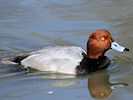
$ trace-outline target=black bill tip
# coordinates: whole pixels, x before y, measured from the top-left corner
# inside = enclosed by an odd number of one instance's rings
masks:
[[[129,51],[129,49],[127,48],[125,48],[124,51]]]

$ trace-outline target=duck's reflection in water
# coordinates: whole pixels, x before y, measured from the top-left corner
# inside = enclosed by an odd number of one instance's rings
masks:
[[[106,98],[110,96],[112,91],[116,88],[121,87],[127,86],[129,84],[123,83],[111,83],[109,80],[110,77],[107,70],[105,69],[99,71],[93,72],[90,74],[89,73],[88,84],[88,89],[91,97],[98,99],[101,99]],[[78,85],[81,90],[80,83],[81,82],[75,79],[80,79],[74,75],[57,74],[53,73],[45,72],[46,73],[40,72],[37,71],[37,72],[28,73],[28,75],[35,76],[37,76],[42,79],[54,79],[54,80],[50,85],[51,87],[55,87],[55,88],[59,87],[63,88],[64,87],[70,87],[75,86],[77,89]],[[86,82],[85,84],[87,84]]]
[[[115,84],[110,83],[109,78],[109,73],[108,75],[107,70],[101,70],[103,71],[99,71],[92,73],[91,72],[91,76],[92,77],[88,78],[88,87],[91,97],[96,98],[100,98],[98,99],[102,98],[100,99],[105,98],[107,98],[109,95],[110,97],[110,95],[114,88],[126,86],[128,85],[125,83],[113,83]]]

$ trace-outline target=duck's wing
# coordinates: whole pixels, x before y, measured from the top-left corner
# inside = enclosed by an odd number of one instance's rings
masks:
[[[80,62],[83,58],[82,52],[83,54],[84,50],[82,48],[78,47],[69,47],[63,46],[65,47],[61,47],[57,46],[59,47],[53,47],[55,48],[48,47],[38,51],[36,51],[26,58],[21,61],[21,64],[26,67],[30,67],[41,71],[52,71],[64,73],[70,74],[74,74],[75,73],[75,69],[76,67]]]

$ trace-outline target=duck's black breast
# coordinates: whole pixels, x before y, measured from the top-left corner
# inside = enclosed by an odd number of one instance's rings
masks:
[[[76,72],[78,75],[83,74],[87,74],[87,73],[95,71],[101,69],[106,68],[110,63],[110,61],[108,57],[104,56],[97,58],[99,59],[94,59],[90,58],[85,54],[83,54],[83,58],[81,62],[79,63],[81,64],[76,67]]]

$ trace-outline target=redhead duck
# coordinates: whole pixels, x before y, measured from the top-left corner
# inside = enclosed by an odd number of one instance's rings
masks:
[[[98,30],[93,31],[90,35],[87,42],[87,52],[84,51],[81,47],[73,46],[51,46],[45,47],[42,49],[35,51],[18,55],[19,56],[3,58],[2,63],[7,64],[20,64],[25,67],[30,67],[37,70],[44,71],[57,72],[67,74],[86,74],[93,71],[107,67],[109,65],[110,61],[108,58],[109,57],[104,56],[105,52],[110,49],[113,49],[120,52],[129,51],[129,49],[121,46],[116,42],[115,42],[110,33],[106,30],[102,29],[98,29]]]

